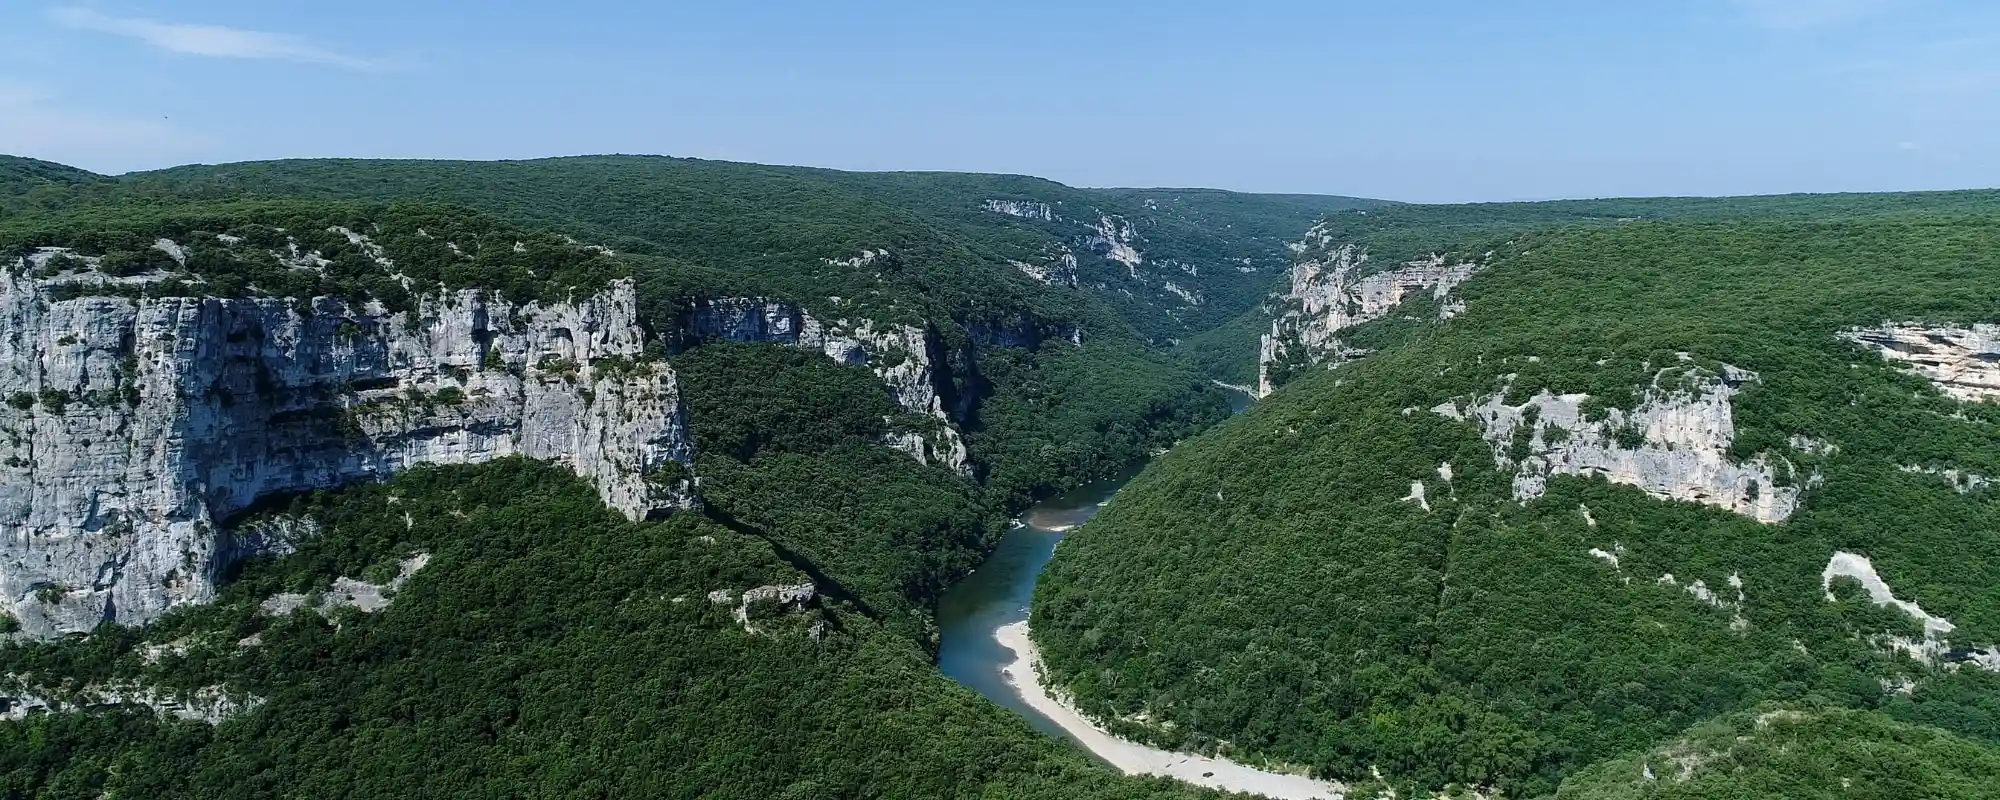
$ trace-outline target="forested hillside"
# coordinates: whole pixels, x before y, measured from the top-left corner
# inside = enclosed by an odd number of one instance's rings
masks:
[[[632,524],[606,510],[586,485],[559,470],[518,460],[476,467],[415,471],[389,482],[301,499],[275,512],[316,519],[318,534],[293,555],[248,566],[217,601],[136,630],[105,626],[86,639],[62,645],[0,648],[0,671],[57,695],[97,693],[133,681],[192,698],[215,686],[243,711],[219,725],[118,708],[34,716],[0,725],[0,793],[17,797],[732,797],[1208,797],[1171,784],[1118,778],[936,674],[918,644],[889,631],[845,598],[751,596],[755,587],[794,585],[807,579],[762,541],[687,514],[662,523]],[[415,556],[425,560],[372,614],[350,605],[316,613],[310,605],[338,590],[337,577],[378,580]],[[308,610],[274,614],[271,597],[307,597]]]
[[[1916,215],[1985,212],[2000,204],[2000,192],[1990,191],[1931,192],[1727,197],[1638,198],[1455,205],[1396,204],[1334,211],[1322,219],[1296,250],[1299,262],[1323,259],[1329,249],[1350,248],[1367,259],[1348,279],[1360,280],[1434,257],[1443,263],[1483,263],[1507,248],[1508,240],[1528,233],[1618,226],[1649,221],[1789,220],[1793,221],[1880,220]],[[1259,337],[1272,332],[1272,322],[1299,299],[1280,281],[1263,304],[1184,342],[1185,356],[1213,378],[1253,386],[1258,379]],[[1427,316],[1436,317],[1436,307],[1422,307],[1421,299],[1348,337],[1355,346],[1372,349],[1403,338]],[[1294,351],[1290,359],[1301,363],[1308,354]]]
[[[1096,294],[1037,281],[986,250],[977,223],[955,228],[836,186],[714,184],[685,186],[681,206],[601,204],[581,223],[566,197],[535,196],[541,216],[496,203],[493,213],[398,193],[255,190],[102,178],[40,162],[12,162],[1,242],[17,351],[40,338],[49,308],[136,303],[137,316],[182,315],[189,299],[275,301],[217,336],[221,351],[165,346],[190,364],[229,353],[328,353],[338,362],[380,329],[428,330],[436,347],[447,308],[479,300],[522,305],[510,322],[473,313],[469,336],[517,324],[532,306],[560,311],[636,280],[644,353],[572,363],[554,357],[514,364],[496,349],[434,376],[435,393],[382,377],[300,392],[350,411],[289,410],[270,418],[320,428],[330,442],[357,435],[354,409],[385,403],[415,421],[414,435],[452,440],[454,418],[509,380],[577,393],[587,407],[600,378],[667,370],[694,457],[647,480],[699,479],[699,508],[631,524],[604,508],[588,486],[559,470],[519,460],[405,475],[291,501],[259,498],[257,518],[229,518],[220,597],[142,628],[102,625],[90,637],[4,646],[6,792],[58,796],[1188,796],[1171,785],[1123,780],[947,681],[929,665],[936,629],[930,616],[942,588],[969,571],[1034,497],[1099,478],[1212,423],[1228,413],[1222,396],[1152,345]],[[131,414],[154,390],[135,378],[169,367],[136,357],[137,342],[63,335],[62,360],[88,379],[102,368],[119,393],[24,392],[9,398],[23,442],[104,414]],[[49,451],[8,465],[8,495],[29,497]],[[281,331],[337,310],[326,343],[299,342]],[[290,396],[264,364],[239,377],[258,398]],[[468,203],[529,196],[475,180]],[[230,405],[222,379],[212,386],[166,387]],[[85,435],[79,447],[120,446],[117,430]],[[71,587],[49,583],[31,594],[56,606]],[[579,320],[547,335],[599,337]]]
[[[1130,734],[1178,746],[1223,749],[1312,764],[1329,776],[1362,780],[1378,769],[1402,789],[1492,785],[1515,797],[1546,794],[1588,763],[1646,747],[1702,720],[1770,701],[1816,700],[1941,726],[1984,747],[1999,743],[2000,508],[1986,476],[2000,474],[2000,407],[1982,391],[1978,324],[2000,322],[2000,217],[1986,213],[1908,212],[1907,203],[1981,206],[1991,198],[1977,194],[1768,202],[1766,217],[1709,222],[1635,220],[1513,235],[1459,292],[1466,309],[1454,320],[1413,329],[1362,361],[1307,373],[1248,413],[1162,458],[1058,551],[1038,589],[1032,624],[1052,668],[1084,708]],[[1931,371],[1935,385],[1901,364],[1965,364]],[[1698,210],[1732,201],[1686,201]]]
[[[1020,306],[1023,283],[1041,282],[1063,290],[1038,296],[1036,304],[1074,305],[1065,299],[1082,292],[1109,306],[1144,338],[1156,344],[1201,332],[1256,305],[1289,264],[1287,247],[1321,216],[1340,209],[1382,206],[1380,202],[1337,197],[1241,194],[1211,190],[1085,190],[1024,176],[941,173],[859,173],[659,157],[592,156],[511,162],[303,160],[188,167],[123,176],[96,194],[166,198],[297,197],[445,202],[492,212],[517,223],[564,232],[623,251],[658,255],[707,268],[737,291],[770,293],[820,308],[828,296],[844,298],[877,316],[901,312],[979,316]],[[884,282],[861,280],[827,262],[885,248],[899,256],[906,272]]]
[[[46,161],[0,154],[0,210],[10,210],[29,207],[45,202],[62,202],[54,198],[65,197],[71,188],[107,181],[104,177],[81,169]]]
[[[2000,749],[1935,728],[1898,722],[1878,712],[1772,705],[1706,722],[1667,743],[1640,754],[1597,764],[1567,779],[1556,794],[1557,800],[1732,800],[1736,798],[1785,798],[1789,800],[1852,798],[1985,797],[2000,783]]]
[[[1616,200],[1445,207],[1192,189],[1083,190],[1023,176],[846,172],[648,157],[602,156],[510,162],[308,160],[190,167],[113,178],[31,159],[0,158],[0,252],[9,347],[25,387],[61,372],[93,391],[9,391],[3,511],[75,505],[91,558],[144,547],[112,479],[150,486],[186,477],[131,436],[154,413],[166,439],[268,437],[273,455],[190,489],[219,508],[244,474],[330,489],[241,497],[193,530],[215,550],[164,550],[219,589],[140,628],[107,622],[54,642],[0,615],[0,796],[1198,797],[1181,784],[1124,779],[938,675],[936,600],[990,552],[1023,506],[1175,447],[1056,552],[1031,618],[1052,678],[1087,712],[1133,739],[1311,768],[1367,794],[1475,788],[1507,797],[1763,797],[1780,787],[1977,798],[2000,748],[2000,404],[2000,196],[1985,193]],[[1349,246],[1372,256],[1353,276],[1419,259],[1477,264],[1340,334],[1361,360],[1287,366],[1287,386],[1235,420],[1209,378],[1244,382],[1295,264]],[[521,459],[553,426],[494,445],[493,430],[566,413],[591,437],[643,416],[644,485],[685,488],[676,505],[619,509],[571,451]],[[335,481],[301,451],[342,442],[429,457]],[[139,569],[113,557],[107,570],[29,587],[12,605],[60,608]],[[561,401],[501,419],[469,412],[508,392]],[[213,318],[203,342],[142,341],[137,331]],[[11,569],[25,569],[60,537],[22,535]],[[293,368],[348,377],[293,387],[278,373]],[[371,408],[402,427],[366,428]],[[354,369],[375,358],[402,377]]]

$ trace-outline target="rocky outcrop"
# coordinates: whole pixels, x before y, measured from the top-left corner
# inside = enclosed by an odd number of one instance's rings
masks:
[[[1951,468],[1926,467],[1913,465],[1904,465],[1898,468],[1905,473],[1930,475],[1944,479],[1958,494],[1969,494],[1985,490],[1993,485],[1993,480],[1987,476]]]
[[[766,632],[765,626],[757,625],[753,618],[759,615],[759,607],[769,607],[781,614],[804,614],[813,610],[818,591],[814,583],[808,581],[800,583],[764,585],[744,591],[740,597],[725,589],[709,592],[708,599],[712,604],[730,606],[732,619],[747,633],[754,635]],[[825,620],[821,618],[813,621],[804,633],[815,642],[823,638],[826,629]]]
[[[2000,325],[1983,323],[1969,326],[1933,326],[1906,322],[1843,332],[1842,337],[1875,350],[1886,359],[1899,364],[1929,380],[1948,396],[1968,402],[2000,401]]]
[[[1764,454],[1743,463],[1729,455],[1735,436],[1732,400],[1743,385],[1758,380],[1754,373],[1725,366],[1720,376],[1691,366],[1661,371],[1634,409],[1603,409],[1596,414],[1586,413],[1588,394],[1554,395],[1545,390],[1519,405],[1508,405],[1499,393],[1467,404],[1445,403],[1433,409],[1438,414],[1476,423],[1491,446],[1497,467],[1514,471],[1513,496],[1523,503],[1543,496],[1550,475],[1600,476],[1612,482],[1635,486],[1660,499],[1694,502],[1722,508],[1768,524],[1786,521],[1798,507],[1800,492],[1790,462]]]
[[[982,206],[985,210],[1003,215],[1026,219],[1051,222],[1062,219],[1048,203],[1036,201],[991,199],[984,202]]]
[[[1146,259],[1136,246],[1141,240],[1135,228],[1121,216],[1101,215],[1092,233],[1085,240],[1085,245],[1099,256],[1125,265],[1131,278],[1139,278],[1138,269]]]
[[[170,608],[211,598],[219,571],[259,542],[221,534],[221,522],[272,495],[380,479],[414,465],[476,463],[513,455],[559,462],[592,481],[607,504],[637,519],[692,505],[690,482],[681,477],[691,457],[676,376],[664,363],[645,363],[634,286],[627,280],[567,303],[516,304],[474,289],[423,296],[408,313],[334,299],[83,296],[59,300],[19,262],[0,274],[0,517],[0,600],[31,638],[87,631],[102,621],[142,624]]]
[[[347,577],[336,578],[329,590],[316,597],[300,593],[282,593],[266,599],[260,605],[261,613],[272,616],[284,616],[307,606],[325,618],[344,608],[354,608],[365,614],[376,613],[388,607],[396,594],[414,574],[422,570],[430,562],[430,553],[420,553],[399,562],[397,574],[381,584]]]
[[[1046,285],[1074,288],[1078,286],[1077,268],[1078,264],[1075,254],[1066,247],[1060,247],[1046,255],[1040,263],[1033,263],[1015,260],[1009,263],[1033,279]]]
[[[1916,640],[1905,637],[1889,637],[1880,642],[1892,650],[1906,653],[1917,660],[1928,663],[1948,650],[1945,639],[1957,627],[1945,619],[1928,613],[1915,602],[1899,599],[1877,572],[1869,558],[1849,552],[1835,552],[1822,573],[1822,587],[1828,602],[1837,599],[1832,589],[1836,581],[1850,580],[1859,584],[1874,604],[1902,611],[1922,626],[1923,639]]]
[[[944,354],[925,330],[914,326],[881,324],[868,320],[823,322],[793,304],[762,298],[741,297],[700,300],[689,304],[680,315],[676,334],[684,344],[689,340],[714,339],[749,343],[766,342],[819,351],[841,364],[868,366],[883,382],[899,405],[908,411],[940,421],[938,432],[930,436],[911,433],[894,436],[887,443],[925,463],[940,465],[960,474],[971,474],[969,454],[948,413],[940,388],[949,379],[943,370]]]
[[[1922,627],[1922,639],[1890,634],[1880,634],[1873,637],[1874,643],[1887,650],[1905,654],[1917,661],[1928,664],[1942,663],[1954,669],[1969,665],[1975,668],[2000,672],[2000,647],[1973,648],[1953,647],[1948,637],[1958,629],[1949,620],[1926,611],[1917,602],[1898,598],[1878,573],[1867,556],[1841,551],[1833,554],[1822,573],[1822,587],[1828,602],[1837,600],[1833,588],[1838,581],[1857,582],[1874,605],[1901,611]]]
[[[1410,261],[1392,269],[1372,271],[1366,250],[1356,245],[1332,242],[1325,228],[1317,228],[1293,249],[1301,255],[1291,271],[1289,288],[1278,297],[1270,331],[1261,338],[1259,354],[1259,394],[1266,395],[1277,387],[1274,366],[1287,361],[1302,364],[1336,364],[1366,355],[1366,351],[1347,346],[1340,334],[1361,324],[1384,317],[1411,297],[1428,295],[1438,300],[1438,319],[1447,319],[1463,310],[1450,293],[1483,267],[1475,261],[1450,261],[1441,254]]]
[[[71,713],[124,707],[145,708],[161,715],[189,721],[217,724],[229,718],[254,709],[263,703],[262,698],[234,696],[221,686],[204,687],[193,692],[178,694],[127,683],[88,686],[78,691],[62,694],[18,688],[0,693],[0,720],[19,720],[33,715],[55,713]]]

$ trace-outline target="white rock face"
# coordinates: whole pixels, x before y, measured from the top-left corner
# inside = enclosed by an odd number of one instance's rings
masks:
[[[1946,620],[1926,612],[1916,603],[1896,598],[1892,590],[1879,575],[1867,557],[1847,552],[1836,552],[1830,559],[1822,574],[1823,591],[1828,602],[1836,599],[1831,590],[1834,580],[1842,578],[1853,579],[1859,583],[1877,605],[1896,608],[1923,624],[1927,638],[1945,635],[1955,630],[1955,626]]]
[[[1170,281],[1166,281],[1163,288],[1167,291],[1189,305],[1200,305],[1203,301],[1198,295]]]
[[[1992,479],[1984,475],[1966,472],[1952,468],[1937,468],[1905,465],[1898,468],[1904,473],[1932,475],[1943,479],[1950,484],[1955,491],[1961,494],[1969,494],[1989,488],[1993,483]]]
[[[1005,200],[986,200],[982,206],[985,210],[1013,217],[1044,221],[1056,221],[1060,218],[1049,204],[1037,201]]]
[[[1382,318],[1411,297],[1428,294],[1441,302],[1439,317],[1445,320],[1463,311],[1463,305],[1451,299],[1451,292],[1483,268],[1476,262],[1449,262],[1441,255],[1411,261],[1391,270],[1368,272],[1368,253],[1354,244],[1333,244],[1324,227],[1317,227],[1294,249],[1302,255],[1291,271],[1289,289],[1277,298],[1280,309],[1260,343],[1259,364],[1260,396],[1273,391],[1270,366],[1280,359],[1295,354],[1314,364],[1352,360],[1367,353],[1344,345],[1339,334],[1363,323]]]
[[[1041,263],[1032,263],[1020,261],[1009,261],[1012,265],[1030,277],[1046,285],[1074,288],[1078,286],[1077,270],[1078,264],[1075,254],[1066,247],[1062,247],[1047,255],[1046,260]]]
[[[1604,419],[1592,423],[1581,412],[1588,395],[1539,393],[1520,406],[1507,406],[1500,394],[1487,397],[1467,409],[1449,402],[1432,410],[1455,419],[1471,419],[1480,426],[1500,469],[1514,469],[1513,495],[1523,503],[1543,496],[1549,475],[1602,476],[1610,481],[1637,487],[1660,499],[1696,502],[1726,509],[1765,523],[1783,522],[1797,509],[1800,491],[1796,486],[1778,486],[1769,454],[1740,464],[1728,455],[1735,435],[1731,400],[1743,384],[1757,380],[1756,374],[1728,367],[1721,377],[1690,367],[1662,371],[1633,410],[1610,409]],[[1517,431],[1528,429],[1526,455],[1517,461],[1513,452]]]
[[[886,442],[926,464],[939,464],[960,474],[971,474],[971,463],[961,435],[952,425],[937,387],[943,378],[930,339],[923,329],[908,325],[886,325],[867,320],[824,323],[791,304],[763,298],[721,298],[697,302],[681,316],[680,327],[683,335],[741,342],[769,342],[818,351],[841,364],[870,366],[903,409],[940,420],[939,433],[928,438],[915,433],[893,436]]]
[[[1950,648],[1947,638],[1957,627],[1942,617],[1928,613],[1915,602],[1897,598],[1867,557],[1847,552],[1834,552],[1822,574],[1822,586],[1828,602],[1837,600],[1831,589],[1836,580],[1850,579],[1859,583],[1876,605],[1900,610],[1922,625],[1923,637],[1920,641],[1900,636],[1879,636],[1879,643],[1891,650],[1906,653],[1919,662],[1931,663],[1948,653]],[[1980,668],[2000,670],[2000,659],[1987,659],[1987,651],[1974,651],[1968,662]]]
[[[1102,257],[1124,264],[1128,268],[1129,278],[1139,278],[1137,268],[1144,263],[1144,256],[1135,246],[1140,239],[1135,228],[1122,217],[1101,214],[1094,233],[1086,239],[1087,246]]]
[[[829,266],[843,267],[857,269],[871,267],[879,261],[890,257],[890,253],[886,250],[862,249],[857,255],[844,259],[824,259],[823,262]]]
[[[1928,379],[1949,396],[1968,402],[1991,401],[2000,402],[2000,324],[1976,324],[1969,327],[1924,325],[1905,323],[1842,332],[1842,337],[1875,350],[1888,360],[1898,363]]]
[[[1411,481],[1409,493],[1405,497],[1401,498],[1401,502],[1412,502],[1426,512],[1431,512],[1432,508],[1428,501],[1426,485],[1420,480]]]
[[[18,264],[0,273],[0,454],[0,606],[21,621],[23,635],[38,638],[87,631],[102,621],[142,624],[170,608],[211,598],[216,574],[248,545],[219,532],[219,523],[265,496],[379,479],[417,464],[468,464],[515,455],[558,462],[593,481],[608,504],[635,519],[693,505],[686,481],[659,484],[646,476],[692,459],[676,377],[665,364],[632,362],[644,345],[631,281],[569,303],[516,305],[473,290],[428,295],[407,315],[335,300],[83,297],[57,301]]]
[[[817,596],[817,587],[813,582],[808,581],[795,584],[765,585],[744,591],[740,597],[725,589],[711,591],[707,598],[714,605],[733,605],[731,616],[745,632],[755,635],[764,631],[751,620],[750,611],[753,604],[764,602],[773,603],[786,613],[797,613],[806,611]],[[808,637],[817,641],[823,636],[825,628],[822,619],[808,629]]]
[[[372,614],[387,608],[392,601],[395,593],[403,587],[411,577],[424,568],[430,560],[429,553],[420,553],[400,562],[398,576],[381,585],[346,577],[337,578],[331,587],[311,609],[323,616],[329,616],[339,609],[351,607]],[[284,593],[266,599],[260,606],[260,611],[266,615],[282,616],[307,606],[309,596],[297,593]]]
[[[229,718],[254,709],[263,703],[262,698],[233,696],[221,686],[204,687],[184,696],[127,683],[104,685],[93,685],[63,696],[20,688],[6,691],[0,698],[0,720],[21,720],[31,715],[50,713],[70,713],[127,706],[148,708],[159,714],[189,721],[217,724]]]

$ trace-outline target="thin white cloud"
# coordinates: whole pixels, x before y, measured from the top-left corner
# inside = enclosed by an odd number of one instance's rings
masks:
[[[203,142],[171,124],[170,120],[105,113],[70,105],[53,93],[35,85],[0,77],[0,153],[31,156],[65,163],[125,168],[186,154]]]
[[[149,19],[111,16],[89,9],[69,7],[50,10],[49,17],[53,22],[69,28],[128,37],[171,52],[210,57],[286,61],[334,66],[346,69],[374,71],[390,68],[388,62],[345,54],[325,48],[293,35],[209,25],[161,22]]]
[[[1731,0],[1747,20],[1760,27],[1783,31],[1794,31],[1852,24],[1910,4],[1910,0]]]

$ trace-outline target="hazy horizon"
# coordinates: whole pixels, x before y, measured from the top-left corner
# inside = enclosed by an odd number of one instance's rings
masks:
[[[441,3],[362,0],[335,8],[275,8],[242,0],[27,3],[0,11],[0,151],[116,174],[190,164],[297,158],[525,159],[623,152],[857,171],[1019,173],[1084,187],[1198,188],[1448,202],[1969,189],[2000,185],[2000,33],[2000,10],[1953,0],[1703,0],[1622,4],[1435,0],[1382,8],[1276,0],[1219,12],[1187,3],[1018,3],[1002,8],[943,8],[903,2],[644,7],[580,0],[557,14],[491,8],[473,16]]]
[[[1264,192],[1213,186],[1177,185],[1093,185],[1065,183],[1046,176],[1017,173],[911,169],[853,170],[809,164],[737,161],[655,153],[574,153],[560,155],[481,159],[417,157],[363,157],[336,155],[287,157],[238,161],[192,162],[118,172],[94,172],[111,177],[165,171],[183,167],[207,167],[282,161],[338,160],[343,161],[422,161],[490,163],[525,162],[578,158],[657,158],[705,161],[768,167],[865,173],[885,173],[979,175],[999,175],[1052,181],[1077,189],[1112,191],[1214,191],[1241,194],[1310,197],[1336,197],[1411,205],[1468,205],[1553,202],[1584,202],[1592,200],[1760,197],[1795,195],[1885,194],[1998,190],[2000,186],[1972,186],[1938,189],[1898,189],[1810,192],[1806,191],[1733,194],[1631,195],[1606,195],[1536,198],[1510,200],[1422,201],[1322,192]],[[0,151],[0,155],[24,155]]]

